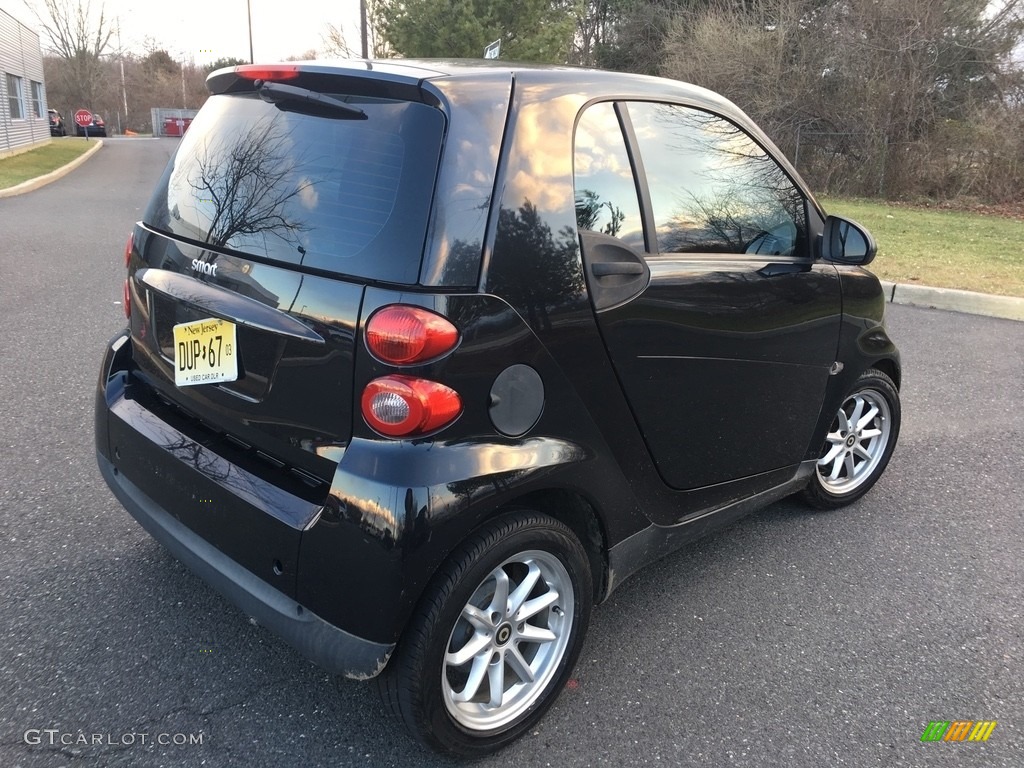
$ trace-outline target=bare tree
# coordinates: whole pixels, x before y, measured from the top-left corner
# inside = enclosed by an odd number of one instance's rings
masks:
[[[1023,74],[1011,66],[1011,54],[1024,35],[1024,0],[956,0],[717,0],[680,7],[671,20],[661,58],[660,73],[718,90],[742,106],[792,157],[799,143],[799,167],[820,190],[844,193],[897,196],[979,194],[992,199],[994,190],[985,181],[992,173],[1024,164],[1024,148],[1008,158],[1005,140],[980,149],[979,140],[999,140],[998,130],[980,131],[982,124],[1006,126],[1007,120],[993,119],[995,113],[1021,111],[1011,95]],[[1008,177],[1004,191],[1014,185]]]
[[[383,36],[382,32],[384,21],[384,7],[381,0],[366,0],[367,45],[369,58],[387,58],[393,55],[393,51]],[[336,26],[328,23],[326,31],[323,37],[324,45],[323,54],[328,57],[349,58],[358,58],[362,55],[357,43],[356,47],[349,45],[342,25]]]
[[[98,13],[93,11],[90,0],[42,0],[43,11],[32,10],[48,41],[50,50],[68,65],[59,69],[60,86],[67,97],[83,107],[93,109],[95,101],[100,94],[105,73],[102,57],[109,51],[116,28],[106,15],[104,5],[100,3]]]
[[[336,57],[341,58],[352,58],[356,57],[358,52],[353,50],[348,44],[343,29],[342,25],[335,26],[327,23],[325,32],[322,38],[324,45],[323,51],[326,56],[332,58]]]

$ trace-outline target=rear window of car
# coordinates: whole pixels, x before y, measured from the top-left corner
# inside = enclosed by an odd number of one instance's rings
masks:
[[[144,219],[149,226],[198,243],[279,262],[373,280],[410,284],[417,281],[446,119],[440,111],[420,103],[331,94],[364,112],[365,120],[349,115],[320,116],[285,110],[249,94],[212,96],[189,128],[155,192]]]

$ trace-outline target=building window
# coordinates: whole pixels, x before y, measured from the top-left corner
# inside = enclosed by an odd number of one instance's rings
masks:
[[[24,97],[22,85],[22,78],[8,73],[6,76],[6,83],[11,119],[24,119],[25,115],[24,102]]]
[[[42,118],[43,91],[43,86],[41,82],[31,81],[32,109],[32,115],[36,118]]]

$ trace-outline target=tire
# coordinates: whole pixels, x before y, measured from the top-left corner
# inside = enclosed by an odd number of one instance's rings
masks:
[[[892,380],[880,370],[868,369],[858,380],[844,400],[830,427],[813,475],[801,496],[805,502],[818,509],[835,509],[848,505],[868,492],[885,470],[897,441],[901,422],[901,408],[899,394]]]
[[[469,539],[446,561],[430,585],[386,670],[376,681],[385,704],[397,714],[418,741],[440,753],[463,757],[482,756],[504,747],[529,730],[547,712],[568,679],[580,651],[592,608],[592,585],[588,557],[572,531],[558,521],[536,513],[521,512],[495,521]]]

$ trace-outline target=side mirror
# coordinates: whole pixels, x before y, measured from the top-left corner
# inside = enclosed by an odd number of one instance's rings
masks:
[[[877,252],[877,245],[868,231],[854,221],[836,216],[827,216],[821,246],[821,255],[823,259],[836,263],[863,266],[869,264],[874,258]]]

